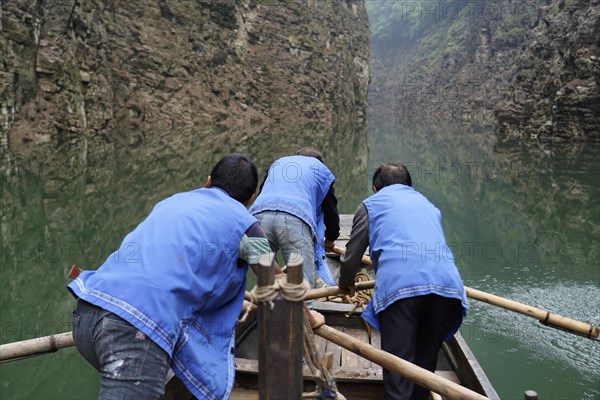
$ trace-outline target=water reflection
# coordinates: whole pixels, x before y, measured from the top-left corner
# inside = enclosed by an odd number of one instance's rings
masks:
[[[148,132],[120,132],[110,137],[84,138],[56,145],[38,148],[20,163],[21,168],[11,170],[2,175],[0,286],[0,343],[7,343],[70,330],[70,314],[75,303],[65,289],[68,279],[65,274],[72,263],[91,269],[96,268],[120,243],[124,235],[137,225],[158,201],[172,194],[201,186],[215,163],[224,155],[236,151],[249,155],[258,166],[261,176],[275,158],[293,153],[299,148],[310,145],[322,151],[328,165],[337,177],[336,188],[342,212],[352,212],[366,193],[357,188],[357,182],[366,182],[368,149],[365,126],[346,125],[329,132],[286,126],[250,127],[234,130],[203,128],[176,131]],[[73,349],[68,349],[53,355],[0,365],[2,379],[0,398],[55,398],[70,399],[93,398],[97,395],[98,376]],[[78,376],[74,384],[69,383],[65,376]]]
[[[425,194],[442,212],[444,229],[465,283],[473,287],[598,325],[600,321],[600,281],[598,271],[600,252],[600,167],[597,162],[600,148],[597,144],[550,143],[516,144],[497,144],[493,132],[452,125],[430,126],[372,121],[369,128],[370,170],[380,160],[399,159],[406,163],[411,171],[415,188]],[[471,311],[461,331],[503,398],[521,398],[525,389],[536,389],[542,398],[597,398],[600,394],[598,383],[600,379],[600,349],[595,342],[540,326],[537,321],[471,300]]]

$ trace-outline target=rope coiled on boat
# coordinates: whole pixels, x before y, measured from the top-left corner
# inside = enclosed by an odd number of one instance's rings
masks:
[[[373,289],[367,289],[365,290],[357,291],[354,296],[342,295],[331,296],[327,298],[328,301],[341,302],[345,302],[353,305],[353,308],[346,314],[346,317],[351,317],[359,306],[363,311],[373,295]],[[355,277],[355,283],[366,282],[372,279],[368,273],[364,272],[359,272]],[[366,321],[362,320],[368,335],[369,341],[371,338],[372,333],[371,328]]]
[[[342,302],[346,302],[353,305],[352,311],[348,312],[346,316],[350,317],[355,311],[360,306],[364,311],[364,309],[371,299],[373,293],[373,289],[367,289],[365,290],[357,291],[352,297],[340,295],[332,296],[328,297],[327,300],[332,301]],[[372,279],[366,272],[358,272],[355,278],[355,283],[366,282]]]

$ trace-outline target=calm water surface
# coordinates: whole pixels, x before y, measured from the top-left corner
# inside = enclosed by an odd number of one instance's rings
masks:
[[[410,167],[415,188],[425,194],[442,212],[445,232],[466,285],[582,320],[600,325],[600,189],[597,145],[537,144],[528,147],[496,144],[491,132],[468,133],[458,128],[407,127],[397,124],[369,126],[368,139],[365,130],[348,128],[333,132],[299,132],[281,127],[264,131],[214,131],[210,141],[198,141],[192,132],[172,132],[122,144],[90,139],[51,149],[55,155],[26,162],[22,169],[2,179],[2,253],[0,261],[0,344],[71,330],[69,323],[74,301],[65,289],[67,268],[75,262],[85,268],[96,268],[118,245],[124,235],[142,219],[156,202],[173,193],[200,186],[213,163],[226,153],[237,150],[252,155],[263,172],[272,160],[308,144],[322,148],[337,179],[336,187],[342,213],[353,213],[359,202],[369,194],[369,177],[376,162],[387,159],[400,159]],[[521,399],[524,390],[535,389],[542,399],[600,399],[600,344],[542,326],[532,319],[471,300],[471,309],[461,331],[503,399]],[[99,375],[71,348],[51,355],[0,365],[0,399],[92,399],[97,395]]]

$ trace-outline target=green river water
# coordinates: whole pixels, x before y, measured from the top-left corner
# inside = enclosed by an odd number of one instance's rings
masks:
[[[47,149],[54,155],[28,162],[2,178],[2,252],[0,260],[0,343],[6,343],[70,330],[70,314],[75,303],[65,289],[67,268],[74,263],[86,268],[96,268],[118,245],[123,236],[143,218],[157,201],[171,194],[201,185],[214,162],[230,151],[241,151],[253,157],[262,171],[274,159],[309,144],[323,149],[327,162],[337,177],[336,188],[342,213],[353,213],[359,202],[369,194],[369,176],[376,162],[396,158],[406,163],[412,173],[415,188],[425,194],[442,212],[445,232],[466,285],[584,321],[600,324],[600,146],[587,144],[536,143],[530,146],[497,144],[491,132],[466,133],[460,128],[407,127],[392,123],[388,125],[372,123],[368,130],[347,128],[334,132],[299,132],[281,127],[265,130],[232,132],[223,130],[211,132],[212,141],[196,141],[193,132],[170,132],[129,141],[127,145],[102,139],[86,139]],[[600,343],[545,327],[532,319],[471,300],[471,309],[460,330],[502,399],[522,399],[524,390],[535,389],[542,399],[600,399]],[[93,399],[97,393],[99,375],[71,348],[47,355],[0,365],[0,399]]]

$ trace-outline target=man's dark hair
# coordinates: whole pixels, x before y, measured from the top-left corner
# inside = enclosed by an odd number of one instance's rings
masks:
[[[306,147],[302,148],[296,152],[296,155],[300,155],[309,157],[313,157],[317,159],[322,162],[324,162],[322,154],[317,150],[313,148],[309,147]]]
[[[384,187],[394,184],[402,184],[412,187],[412,180],[410,174],[407,169],[402,163],[395,161],[380,164],[373,174],[372,184],[375,188],[378,191]]]
[[[212,185],[221,188],[233,198],[239,202],[244,203],[249,200],[254,193],[258,183],[258,177],[257,170],[253,162],[247,157],[238,153],[234,153],[226,156],[219,161],[213,169],[210,175],[212,181]]]

